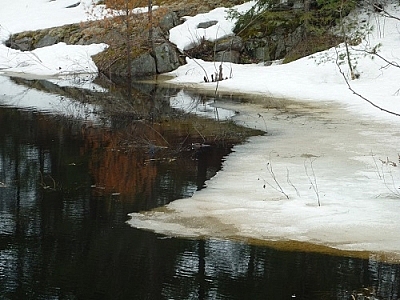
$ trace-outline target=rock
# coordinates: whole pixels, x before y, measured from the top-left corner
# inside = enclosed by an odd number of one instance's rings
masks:
[[[295,0],[293,3],[293,7],[291,7],[295,10],[303,10],[304,8],[304,1],[299,0]]]
[[[178,17],[176,13],[172,11],[170,11],[163,16],[159,22],[159,25],[162,30],[162,31],[167,32],[174,27],[180,24],[179,18]]]
[[[232,50],[240,52],[243,50],[243,42],[241,38],[237,36],[232,36],[234,37],[230,37],[218,40],[215,43],[215,51],[219,52],[220,51],[230,51]]]
[[[197,28],[200,28],[205,29],[217,24],[219,22],[215,20],[211,20],[211,21],[202,22],[197,25]]]
[[[284,39],[280,39],[276,41],[276,47],[274,60],[275,59],[283,58],[286,54],[286,41]]]
[[[156,41],[164,41],[169,39],[168,34],[166,36],[165,31],[164,31],[159,27],[154,27],[153,30],[153,40]]]
[[[58,43],[58,38],[54,36],[46,35],[38,41],[35,45],[35,48],[40,48],[53,45],[57,43]]]
[[[168,43],[164,43],[160,45],[155,47],[154,51],[155,53],[157,69],[157,73],[163,73],[171,71],[175,69],[180,65],[179,61],[179,57],[175,48],[173,47]]]
[[[131,75],[133,78],[142,77],[148,76],[156,74],[156,63],[154,58],[148,53],[144,53],[132,61],[131,70]]]
[[[255,49],[255,57],[257,60],[265,63],[266,62],[271,61],[270,53],[270,49],[267,45],[263,47],[259,47]]]
[[[214,58],[216,62],[226,62],[239,63],[240,61],[240,52],[233,50],[231,51],[226,51],[216,52],[215,54],[215,58]]]
[[[80,5],[80,1],[77,2],[77,3],[69,5],[70,6],[66,6],[66,8],[74,8]]]
[[[260,37],[256,36],[250,39],[247,39],[244,43],[244,48],[243,52],[253,59],[258,62],[266,62],[284,58],[292,49],[302,41],[304,34],[304,29],[301,25],[296,27],[290,28],[279,27],[275,29],[272,33],[268,35],[264,35]]]
[[[33,38],[31,37],[23,37],[23,38],[12,40],[14,39],[10,39],[10,40],[5,43],[8,44],[10,48],[23,51],[28,51],[33,50]]]

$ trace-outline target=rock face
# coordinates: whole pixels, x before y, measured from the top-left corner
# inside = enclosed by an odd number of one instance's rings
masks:
[[[39,48],[53,45],[57,43],[58,43],[58,38],[54,36],[48,35],[46,35],[38,41],[35,46],[37,48]]]
[[[243,42],[241,38],[236,36],[225,38],[216,41],[214,49],[215,49],[215,60],[219,62],[226,62],[239,63],[240,61],[240,57],[241,53],[243,50]]]
[[[170,44],[165,42],[160,45],[155,47],[154,51],[155,53],[155,57],[157,73],[162,73],[169,72],[175,69],[181,65],[180,63],[178,54],[176,49]]]
[[[6,42],[7,46],[14,49],[24,51],[29,51],[34,49],[53,45],[60,42],[63,42],[67,44],[75,44],[86,45],[94,43],[101,43],[102,41],[101,37],[102,29],[95,26],[86,28],[82,27],[78,24],[73,24],[71,25],[61,26],[43,30],[23,32],[18,34],[12,35]]]
[[[293,30],[292,29],[278,28],[271,34],[267,36],[253,37],[249,39],[244,42],[244,52],[249,57],[257,62],[262,62],[267,63],[274,60],[283,59],[287,53],[297,45],[302,40],[304,31],[301,25]]]
[[[280,16],[283,20],[269,19],[259,23],[250,24],[246,30],[241,30],[240,36],[232,36],[220,39],[212,43],[203,41],[201,44],[188,51],[189,56],[202,59],[208,61],[242,63],[258,63],[262,62],[268,64],[274,60],[282,59],[295,47],[301,42],[304,36],[304,30],[299,21],[293,16],[288,17]],[[215,25],[213,21],[207,21],[198,25],[198,27],[205,28]]]
[[[280,10],[268,10],[262,13],[252,22],[248,24],[239,22],[235,30],[243,38],[244,49],[242,53],[242,62],[262,62],[267,64],[271,61],[285,58],[286,55],[304,39],[304,23],[301,18],[301,14],[292,9],[282,9]]]
[[[168,34],[169,30],[176,26],[180,24],[179,18],[177,14],[175,12],[171,11],[167,13],[160,19],[159,24],[160,29],[164,32]]]
[[[156,74],[156,63],[154,57],[149,54],[150,53],[146,53],[141,55],[132,61],[131,70],[131,76],[135,78],[140,77],[150,76]]]
[[[20,33],[12,36],[6,43],[9,47],[23,51],[27,51],[42,47],[50,46],[60,42],[81,45],[104,42],[110,44],[115,43],[120,49],[118,55],[106,54],[100,59],[95,61],[100,71],[111,78],[115,77],[122,78],[129,77],[138,78],[172,71],[184,63],[183,55],[172,45],[168,42],[169,36],[169,30],[179,24],[182,11],[178,12],[170,10],[160,17],[157,25],[153,29],[153,50],[149,50],[150,46],[136,43],[136,34],[131,38],[134,42],[133,56],[130,70],[126,58],[126,50],[121,50],[126,42],[126,34],[121,27],[106,28],[94,23],[69,25],[37,31]],[[259,22],[255,22],[240,31],[240,36],[232,36],[220,39],[212,43],[205,41],[191,50],[187,52],[190,57],[199,58],[210,61],[240,63],[268,62],[279,59],[284,58],[286,54],[303,39],[303,30],[297,19],[291,15],[282,14],[279,19],[270,19],[266,16],[262,17]],[[206,28],[216,25],[217,21],[211,20],[198,24],[198,28]],[[147,40],[148,30],[140,27],[137,32],[142,40]]]
[[[174,46],[167,42],[168,38],[169,30],[179,24],[179,18],[175,12],[167,12],[160,20],[158,27],[153,28],[154,51],[138,51],[133,49],[137,54],[132,58],[130,71],[128,67],[125,51],[122,51],[121,57],[115,64],[111,61],[113,58],[108,62],[103,61],[102,65],[98,65],[99,71],[105,74],[111,78],[127,78],[130,72],[131,78],[137,78],[150,76],[171,71],[180,66],[184,62],[180,58],[180,53]],[[124,36],[119,32],[111,30],[107,31],[103,28],[93,24],[89,26],[69,25],[42,30],[29,32],[25,32],[11,36],[6,43],[7,47],[23,51],[30,51],[39,48],[53,45],[60,42],[64,42],[67,44],[74,44],[83,45],[108,41],[115,41],[117,37],[120,39],[119,44],[125,43]]]

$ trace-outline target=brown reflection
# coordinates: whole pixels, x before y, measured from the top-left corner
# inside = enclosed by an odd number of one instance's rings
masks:
[[[91,157],[89,161],[89,170],[93,179],[93,192],[99,195],[110,194],[115,194],[123,196],[134,195],[139,193],[150,194],[157,174],[157,166],[153,163],[154,155],[154,149],[163,143],[149,127],[139,123],[130,126],[123,131],[118,132],[92,127],[83,127],[82,132],[84,143],[81,154],[91,153]],[[126,142],[129,138],[130,142]]]

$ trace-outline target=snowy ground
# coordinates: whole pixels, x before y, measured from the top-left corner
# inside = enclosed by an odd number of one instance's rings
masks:
[[[73,73],[93,73],[97,72],[97,68],[93,62],[91,56],[103,51],[107,45],[103,44],[86,46],[68,45],[61,43],[48,47],[41,48],[30,52],[24,52],[7,48],[3,43],[11,34],[29,30],[34,30],[75,23],[88,20],[96,16],[101,17],[102,11],[101,7],[93,9],[92,0],[83,0],[79,6],[69,8],[78,2],[75,0],[59,0],[55,1],[41,0],[36,1],[22,0],[17,1],[4,1],[0,13],[0,74],[19,74],[24,76],[29,75],[52,76],[67,75]]]
[[[130,225],[172,235],[226,237],[245,239],[305,241],[338,249],[386,253],[390,259],[400,261],[400,240],[396,237],[400,230],[400,219],[396,216],[400,208],[399,140],[400,117],[383,112],[350,92],[336,64],[337,52],[341,54],[345,49],[341,46],[286,65],[246,65],[224,64],[224,73],[233,77],[218,83],[218,91],[255,94],[262,97],[262,104],[233,108],[242,112],[235,119],[244,125],[264,129],[269,133],[264,136],[252,138],[247,144],[235,147],[235,152],[228,157],[221,172],[207,183],[208,188],[196,193],[191,199],[181,199],[155,211],[132,214]],[[400,61],[399,21],[363,11],[356,14],[362,24],[371,24],[373,28],[360,45],[351,49],[360,79],[350,82],[353,89],[383,108],[400,114],[399,83],[400,68],[387,63]],[[89,56],[102,50],[107,45],[75,46],[59,45],[24,53],[0,46],[0,72],[25,75],[55,76],[72,73],[96,72],[95,68]],[[0,14],[0,37],[3,42],[10,33],[76,22],[87,19],[87,7],[91,1],[85,0],[76,8],[64,8],[77,1],[65,0],[52,1],[38,0],[34,5],[28,0],[20,0],[3,4]],[[189,19],[183,24],[171,30],[171,40],[183,49],[188,47],[194,36],[214,39],[217,33],[229,34],[232,25],[225,20],[226,10],[219,9]],[[216,83],[203,83],[204,72],[198,63],[210,74],[218,67],[212,63],[188,60],[188,64],[169,74],[175,77],[170,82],[193,88],[215,90]],[[359,50],[370,49],[379,44],[378,52],[387,62]],[[205,30],[196,28],[197,23],[217,19],[217,24]],[[400,11],[395,3],[386,7],[396,16],[400,16]],[[342,71],[349,76],[345,61],[339,60]],[[271,102],[276,109],[264,107]],[[245,10],[248,3],[239,8]]]

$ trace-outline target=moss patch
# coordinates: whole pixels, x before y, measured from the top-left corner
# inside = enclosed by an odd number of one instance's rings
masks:
[[[339,37],[329,34],[323,35],[309,35],[305,38],[286,55],[282,63],[288,63],[298,59],[312,54],[318,52],[328,49],[337,45],[342,41]]]

